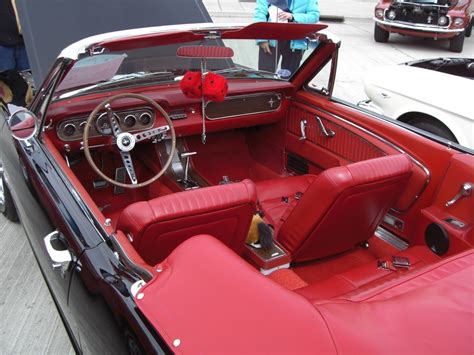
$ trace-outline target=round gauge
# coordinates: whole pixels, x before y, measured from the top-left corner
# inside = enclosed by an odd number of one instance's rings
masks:
[[[64,135],[69,137],[73,135],[74,134],[76,130],[76,126],[74,124],[70,123],[69,123],[65,125],[64,124],[63,131]]]
[[[86,121],[84,121],[80,123],[79,128],[79,132],[82,134],[83,133],[86,126]]]
[[[147,125],[151,123],[152,117],[150,113],[146,112],[143,112],[139,117],[139,122],[143,125]]]
[[[129,128],[133,127],[136,123],[136,119],[134,115],[132,114],[130,114],[124,117],[126,118],[123,119],[123,123],[125,127]]]
[[[105,113],[100,114],[96,121],[95,125],[97,132],[101,134],[102,135],[112,135],[112,130],[111,128],[109,119],[107,115],[107,112],[103,112]],[[115,113],[114,116],[117,122],[119,122],[119,118]]]

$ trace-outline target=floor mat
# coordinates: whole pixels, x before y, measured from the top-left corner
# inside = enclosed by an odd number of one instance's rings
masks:
[[[292,267],[292,270],[307,283],[310,284],[324,280],[336,274],[338,274],[380,258],[397,254],[400,251],[377,237],[373,237],[369,239],[369,249],[364,249],[360,247],[356,249],[336,256],[327,258],[320,260],[297,264]]]
[[[308,286],[308,284],[291,269],[281,269],[276,271],[275,271],[269,275],[268,274],[268,278],[286,288],[286,289],[293,290]]]

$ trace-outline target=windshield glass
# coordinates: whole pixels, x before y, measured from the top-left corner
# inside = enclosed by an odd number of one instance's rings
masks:
[[[201,58],[177,57],[177,49],[183,46],[199,45],[212,46],[224,46],[232,48],[235,55],[231,58],[206,59],[205,64],[207,71],[213,71],[228,78],[237,79],[260,79],[289,80],[291,77],[318,46],[318,42],[306,39],[297,41],[256,40],[252,39],[227,39],[225,40],[206,40],[198,42],[188,42],[176,44],[170,44],[117,52],[105,52],[92,56],[88,56],[78,60],[69,71],[56,90],[55,97],[60,99],[97,91],[102,91],[125,86],[153,85],[163,83],[178,82],[187,71],[191,70],[195,71],[200,70],[202,63]]]

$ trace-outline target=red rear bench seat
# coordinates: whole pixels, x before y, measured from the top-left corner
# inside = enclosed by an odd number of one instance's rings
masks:
[[[472,353],[474,342],[472,327],[474,319],[473,295],[474,251],[469,251],[424,268],[393,281],[390,285],[370,290],[351,299],[321,300],[311,303],[299,294],[288,290],[267,279],[219,241],[209,236],[201,235],[187,240],[174,250],[169,257],[154,268],[162,271],[155,274],[153,280],[143,287],[134,301],[175,353],[293,353],[382,353],[388,351],[392,353]]]

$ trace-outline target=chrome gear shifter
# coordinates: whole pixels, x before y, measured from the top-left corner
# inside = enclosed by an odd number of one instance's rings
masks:
[[[184,152],[179,154],[180,160],[185,159],[185,162],[184,175],[183,179],[179,179],[178,182],[179,183],[183,186],[185,190],[198,188],[199,187],[197,183],[191,179],[189,177],[189,171],[190,157],[195,155],[198,153],[196,152]]]

